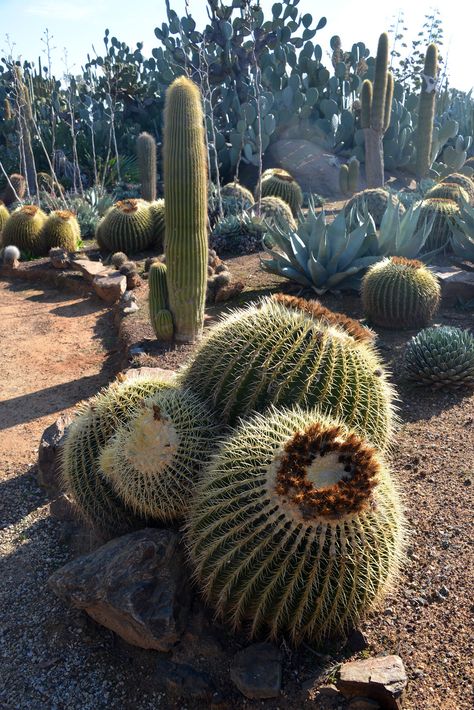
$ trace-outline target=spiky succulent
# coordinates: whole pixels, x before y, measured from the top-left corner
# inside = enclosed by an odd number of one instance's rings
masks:
[[[467,194],[469,202],[472,206],[474,203],[474,183],[472,179],[467,176],[460,173],[452,173],[447,176],[441,180],[441,184],[447,183],[459,185]]]
[[[152,246],[160,253],[164,252],[165,232],[165,203],[164,199],[159,199],[152,202],[149,207],[153,221],[153,235]]]
[[[223,201],[224,215],[229,214],[233,205],[237,206],[240,213],[254,204],[254,198],[251,192],[242,185],[234,181],[235,182],[228,183],[221,188],[221,197]]]
[[[346,204],[344,208],[344,213],[350,225],[358,222],[355,216],[358,211],[363,217],[369,212],[374,222],[377,229],[380,225],[388,204],[390,201],[397,209],[401,217],[405,211],[405,208],[396,195],[382,188],[373,188],[363,190],[355,194]]]
[[[120,426],[124,425],[138,413],[144,400],[161,390],[173,386],[157,378],[143,378],[128,382],[115,382],[79,408],[78,414],[68,429],[62,454],[62,477],[64,490],[71,496],[85,520],[106,535],[112,537],[146,525],[146,520],[137,516],[114,492],[110,483],[101,472],[99,466],[99,457],[103,449]]]
[[[418,224],[421,228],[425,222],[431,222],[431,228],[429,232],[428,237],[422,249],[422,253],[430,252],[447,248],[451,239],[456,217],[460,211],[459,207],[454,201],[441,198],[430,198],[422,201],[419,212]]]
[[[397,256],[412,259],[418,256],[421,251],[428,252],[425,246],[427,242],[431,243],[435,240],[432,234],[437,224],[437,214],[432,210],[424,208],[424,203],[413,203],[401,216],[397,207],[390,200],[376,235],[375,253],[381,256]]]
[[[136,416],[117,430],[100,454],[100,469],[120,499],[139,516],[159,521],[167,521],[182,517],[187,509],[195,485],[202,467],[209,458],[216,440],[215,435],[216,426],[209,411],[194,394],[174,388],[160,390],[146,401]]]
[[[3,228],[2,233],[2,243],[4,246],[11,245],[17,246],[22,251],[37,256],[47,255],[48,250],[43,238],[43,228],[47,218],[45,213],[36,205],[26,205],[16,209],[10,216]]]
[[[359,622],[361,617],[381,599],[396,577],[403,551],[404,520],[396,487],[381,457],[365,440],[349,430],[339,421],[322,416],[318,410],[272,410],[265,415],[255,415],[241,424],[221,446],[198,486],[190,512],[187,530],[188,547],[198,584],[219,617],[235,629],[243,627],[252,638],[266,632],[273,638],[289,637],[295,645],[305,640],[316,643],[345,632]]]
[[[210,235],[209,242],[209,246],[214,249],[220,254],[226,253],[233,254],[248,254],[260,251],[263,247],[263,237],[267,230],[265,224],[257,218],[252,218],[246,212],[239,215],[234,215],[220,219],[215,226]]]
[[[50,213],[45,223],[43,230],[43,237],[47,249],[58,247],[62,248],[69,252],[74,252],[78,250],[80,239],[80,226],[74,213],[68,210],[57,210]]]
[[[474,337],[466,330],[449,326],[442,326],[424,329],[410,340],[407,346],[405,354],[405,372],[408,379],[420,385],[427,385],[437,388],[444,387],[461,388],[474,387]]]
[[[451,245],[454,253],[459,257],[466,260],[474,261],[474,207],[464,203],[460,211],[454,217],[455,225],[452,230]]]
[[[7,208],[4,203],[0,200],[0,244],[1,242],[1,233],[4,226],[6,222],[9,218],[10,214]]]
[[[328,225],[324,213],[317,214],[311,202],[306,216],[300,220],[296,230],[288,234],[281,228],[274,228],[270,233],[273,249],[268,248],[268,238],[264,239],[265,251],[272,259],[261,258],[260,263],[263,270],[287,278],[313,290],[318,294],[346,289],[358,289],[361,277],[366,268],[381,258],[370,250],[373,242],[374,225],[370,217],[353,229],[349,231],[343,212],[339,213],[334,221]]]
[[[393,393],[378,355],[370,343],[357,340],[340,327],[309,317],[305,312],[285,306],[270,299],[264,299],[258,303],[228,314],[208,332],[207,336],[198,347],[189,365],[180,375],[181,384],[194,392],[213,409],[222,425],[234,425],[240,417],[245,417],[253,411],[265,411],[270,405],[289,406],[306,403],[310,406],[320,406],[324,413],[338,416],[348,425],[367,435],[375,445],[385,446],[390,438],[393,424],[392,398]]]
[[[266,196],[261,198],[260,203],[260,211],[258,215],[258,203],[247,210],[249,214],[260,217],[269,227],[282,228],[290,230],[296,229],[296,222],[289,206],[284,200],[276,196]]]
[[[153,217],[148,203],[140,199],[128,199],[117,202],[107,212],[98,224],[96,232],[96,239],[101,249],[114,252],[123,251],[128,254],[137,252],[147,249],[153,243],[154,227]]]
[[[277,168],[273,168],[264,171],[261,180],[261,193],[262,197],[273,196],[281,198],[290,206],[293,216],[297,216],[303,203],[303,194],[300,186],[293,176],[285,170]]]
[[[422,262],[401,257],[391,257],[380,262],[371,267],[363,279],[361,293],[364,312],[370,322],[387,328],[398,329],[410,329],[426,325],[439,307],[441,289],[437,279]]]
[[[439,198],[445,200],[451,200],[460,206],[465,201],[469,201],[469,196],[465,189],[458,184],[443,182],[435,186],[426,193],[426,198]]]

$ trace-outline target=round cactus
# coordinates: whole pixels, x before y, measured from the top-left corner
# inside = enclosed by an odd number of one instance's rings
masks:
[[[420,385],[430,385],[437,388],[444,387],[461,388],[474,387],[474,337],[468,331],[449,326],[442,326],[424,329],[410,340],[407,346],[405,356],[405,369],[407,378]]]
[[[382,188],[373,188],[360,191],[354,195],[346,204],[344,208],[344,214],[348,219],[353,207],[363,215],[366,209],[373,218],[376,228],[380,227],[381,222],[390,199],[392,204],[397,207],[400,217],[405,212],[405,208],[395,195]]]
[[[426,220],[430,221],[434,218],[432,228],[422,249],[422,253],[443,249],[447,247],[451,238],[452,230],[455,225],[455,216],[460,214],[460,208],[454,201],[441,198],[430,198],[422,202],[417,225],[421,226]]]
[[[278,197],[285,201],[290,207],[292,214],[296,217],[303,203],[303,196],[302,191],[297,181],[286,170],[276,168],[263,171],[261,182],[261,197],[273,196]]]
[[[71,496],[85,520],[106,535],[112,537],[146,525],[146,520],[137,517],[131,508],[127,507],[114,492],[109,482],[99,470],[99,457],[103,449],[119,427],[133,418],[143,405],[143,400],[172,385],[157,378],[144,378],[127,382],[115,382],[102,391],[79,409],[78,415],[71,424],[67,432],[61,460],[63,488]]]
[[[261,198],[260,205],[260,218],[266,222],[272,227],[276,227],[287,224],[290,230],[295,230],[297,225],[289,206],[285,201],[278,197],[274,196],[267,196]],[[248,210],[248,214],[255,215],[257,212],[257,205],[255,205]]]
[[[140,199],[127,199],[115,203],[106,213],[97,226],[96,239],[101,248],[112,252],[123,251],[128,254],[144,250],[152,245],[154,230],[153,217],[148,203]]]
[[[62,248],[69,252],[73,252],[77,251],[80,239],[80,229],[79,224],[74,213],[67,210],[59,210],[51,212],[46,221],[43,230],[43,237],[47,250],[57,247]]]
[[[45,213],[36,205],[26,205],[16,209],[10,216],[3,228],[2,235],[2,242],[4,246],[11,245],[17,246],[20,250],[30,253],[35,256],[40,256],[48,254],[48,249],[43,239],[43,228],[47,218]]]
[[[153,223],[153,241],[151,246],[160,253],[164,252],[165,231],[165,203],[164,199],[159,199],[152,202],[149,208],[152,215]]]
[[[129,261],[128,257],[125,253],[121,252],[116,252],[112,255],[111,260],[111,262],[114,267],[118,270],[126,263]]]
[[[1,242],[1,233],[6,222],[9,218],[10,214],[7,208],[4,203],[0,200],[0,244]]]
[[[404,520],[396,487],[379,454],[365,441],[336,420],[324,417],[316,410],[307,411],[297,408],[271,411],[265,415],[255,415],[241,424],[221,446],[198,486],[190,512],[187,531],[188,547],[198,583],[207,601],[216,609],[218,616],[235,628],[245,628],[252,637],[264,632],[275,638],[288,635],[295,645],[305,640],[316,643],[345,632],[357,624],[365,613],[379,602],[396,577],[403,550]]]
[[[467,194],[470,204],[474,204],[474,183],[471,178],[467,176],[460,173],[452,173],[441,180],[441,185],[446,183],[451,185],[455,184],[461,187]]]
[[[438,198],[455,202],[459,207],[465,201],[469,201],[469,196],[465,189],[458,184],[443,182],[436,185],[426,193],[426,198]]]
[[[172,388],[159,391],[144,403],[142,408],[135,418],[119,428],[100,455],[100,469],[120,499],[138,515],[154,520],[167,521],[182,517],[185,512],[202,467],[210,457],[215,441],[215,425],[209,412],[197,397],[188,392]]]
[[[196,393],[214,409],[219,421],[224,425],[234,425],[239,417],[244,417],[253,411],[264,411],[272,404],[286,406],[305,402],[310,406],[320,406],[324,413],[338,416],[348,425],[368,435],[375,445],[385,446],[391,435],[393,420],[392,403],[393,391],[387,381],[381,361],[370,343],[357,341],[339,326],[326,324],[308,317],[306,313],[286,307],[269,299],[263,299],[260,303],[232,312],[211,329],[206,338],[196,351],[193,360],[180,376],[183,385]]]
[[[422,262],[401,257],[392,257],[378,262],[370,267],[363,279],[361,292],[364,312],[368,320],[379,326],[395,329],[409,329],[427,325],[439,306],[441,289],[437,279]]]
[[[255,201],[252,192],[240,184],[234,181],[235,182],[228,183],[221,188],[221,197],[223,201],[232,200],[236,202],[240,207],[240,212],[252,206]]]

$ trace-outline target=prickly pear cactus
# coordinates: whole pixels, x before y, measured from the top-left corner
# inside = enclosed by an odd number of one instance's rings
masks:
[[[430,221],[434,218],[431,230],[426,241],[422,251],[424,253],[447,248],[452,234],[452,230],[456,225],[455,217],[460,214],[460,208],[454,201],[441,198],[431,198],[423,201],[418,220],[418,225],[421,227],[424,221]]]
[[[26,205],[16,209],[9,217],[4,226],[2,232],[2,242],[3,246],[12,245],[17,246],[22,252],[26,252],[36,256],[42,256],[47,254],[48,250],[43,239],[43,228],[47,218],[45,213],[36,205]]]
[[[97,226],[96,239],[101,248],[112,252],[121,251],[130,254],[144,250],[152,245],[154,229],[153,217],[148,203],[140,199],[126,199],[118,202],[108,210]]]
[[[273,168],[264,171],[262,175],[261,184],[261,197],[273,196],[281,198],[290,206],[293,216],[297,216],[303,202],[303,196],[302,191],[298,183],[292,175],[283,169]]]
[[[188,546],[197,581],[206,599],[220,618],[234,629],[245,628],[251,637],[265,633],[276,639],[289,636],[295,645],[306,640],[316,644],[356,626],[364,614],[380,601],[396,579],[404,544],[404,519],[396,486],[378,453],[364,440],[336,420],[322,416],[317,410],[272,410],[264,415],[255,415],[241,424],[222,445],[198,485],[187,528]]]
[[[463,388],[474,387],[474,337],[466,330],[449,326],[426,328],[412,338],[407,346],[405,354],[405,372],[408,379],[419,385],[431,386],[435,388],[447,387],[452,388]]]
[[[394,329],[409,329],[427,325],[439,306],[441,289],[437,279],[422,262],[401,257],[391,257],[371,266],[363,279],[361,293],[364,312],[369,321],[377,325]]]
[[[43,238],[45,242],[45,247],[48,251],[52,248],[59,247],[69,252],[73,252],[77,251],[80,239],[80,227],[75,215],[73,212],[66,210],[58,210],[50,213],[45,223],[43,230]]]
[[[403,205],[398,199],[396,195],[390,193],[386,190],[382,188],[364,189],[356,194],[345,204],[344,213],[348,219],[353,207],[363,215],[367,210],[372,217],[377,228],[380,226],[389,201],[398,208],[400,217],[406,211]]]

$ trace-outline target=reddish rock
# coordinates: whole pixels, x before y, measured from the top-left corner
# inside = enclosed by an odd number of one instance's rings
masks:
[[[109,267],[104,266],[103,262],[97,261],[93,261],[85,259],[76,259],[72,261],[72,266],[75,270],[80,271],[86,280],[92,282],[98,275],[102,275],[112,273]]]
[[[117,272],[116,272],[103,276],[96,276],[93,280],[92,285],[98,297],[110,305],[120,300],[121,297],[125,292],[127,288],[127,277]]]
[[[347,698],[361,697],[378,701],[385,710],[401,710],[402,706],[404,693],[407,683],[407,676],[401,657],[394,655],[372,658],[344,663],[341,667],[337,686],[341,693]]]

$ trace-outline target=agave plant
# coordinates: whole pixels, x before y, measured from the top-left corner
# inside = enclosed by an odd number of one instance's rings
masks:
[[[459,257],[467,260],[474,261],[474,207],[469,205],[468,201],[464,201],[459,215],[455,215],[454,219],[458,228],[454,227],[452,231],[451,243],[454,253]]]
[[[402,216],[393,203],[389,201],[381,222],[377,237],[377,254],[381,256],[395,256],[415,259],[421,251],[432,229],[435,217],[420,222],[421,227],[418,225],[422,203],[413,203]],[[433,255],[435,251],[424,255],[424,259]]]
[[[359,288],[361,276],[368,267],[380,260],[380,256],[374,254],[374,242],[375,226],[370,214],[351,229],[347,226],[344,212],[340,213],[331,224],[327,224],[325,213],[316,214],[312,200],[306,216],[301,219],[296,229],[286,233],[282,223],[272,228],[269,234],[264,237],[264,248],[270,259],[261,258],[260,263],[263,270],[287,278],[315,291],[319,296],[325,292]],[[269,243],[274,247],[269,249]]]

